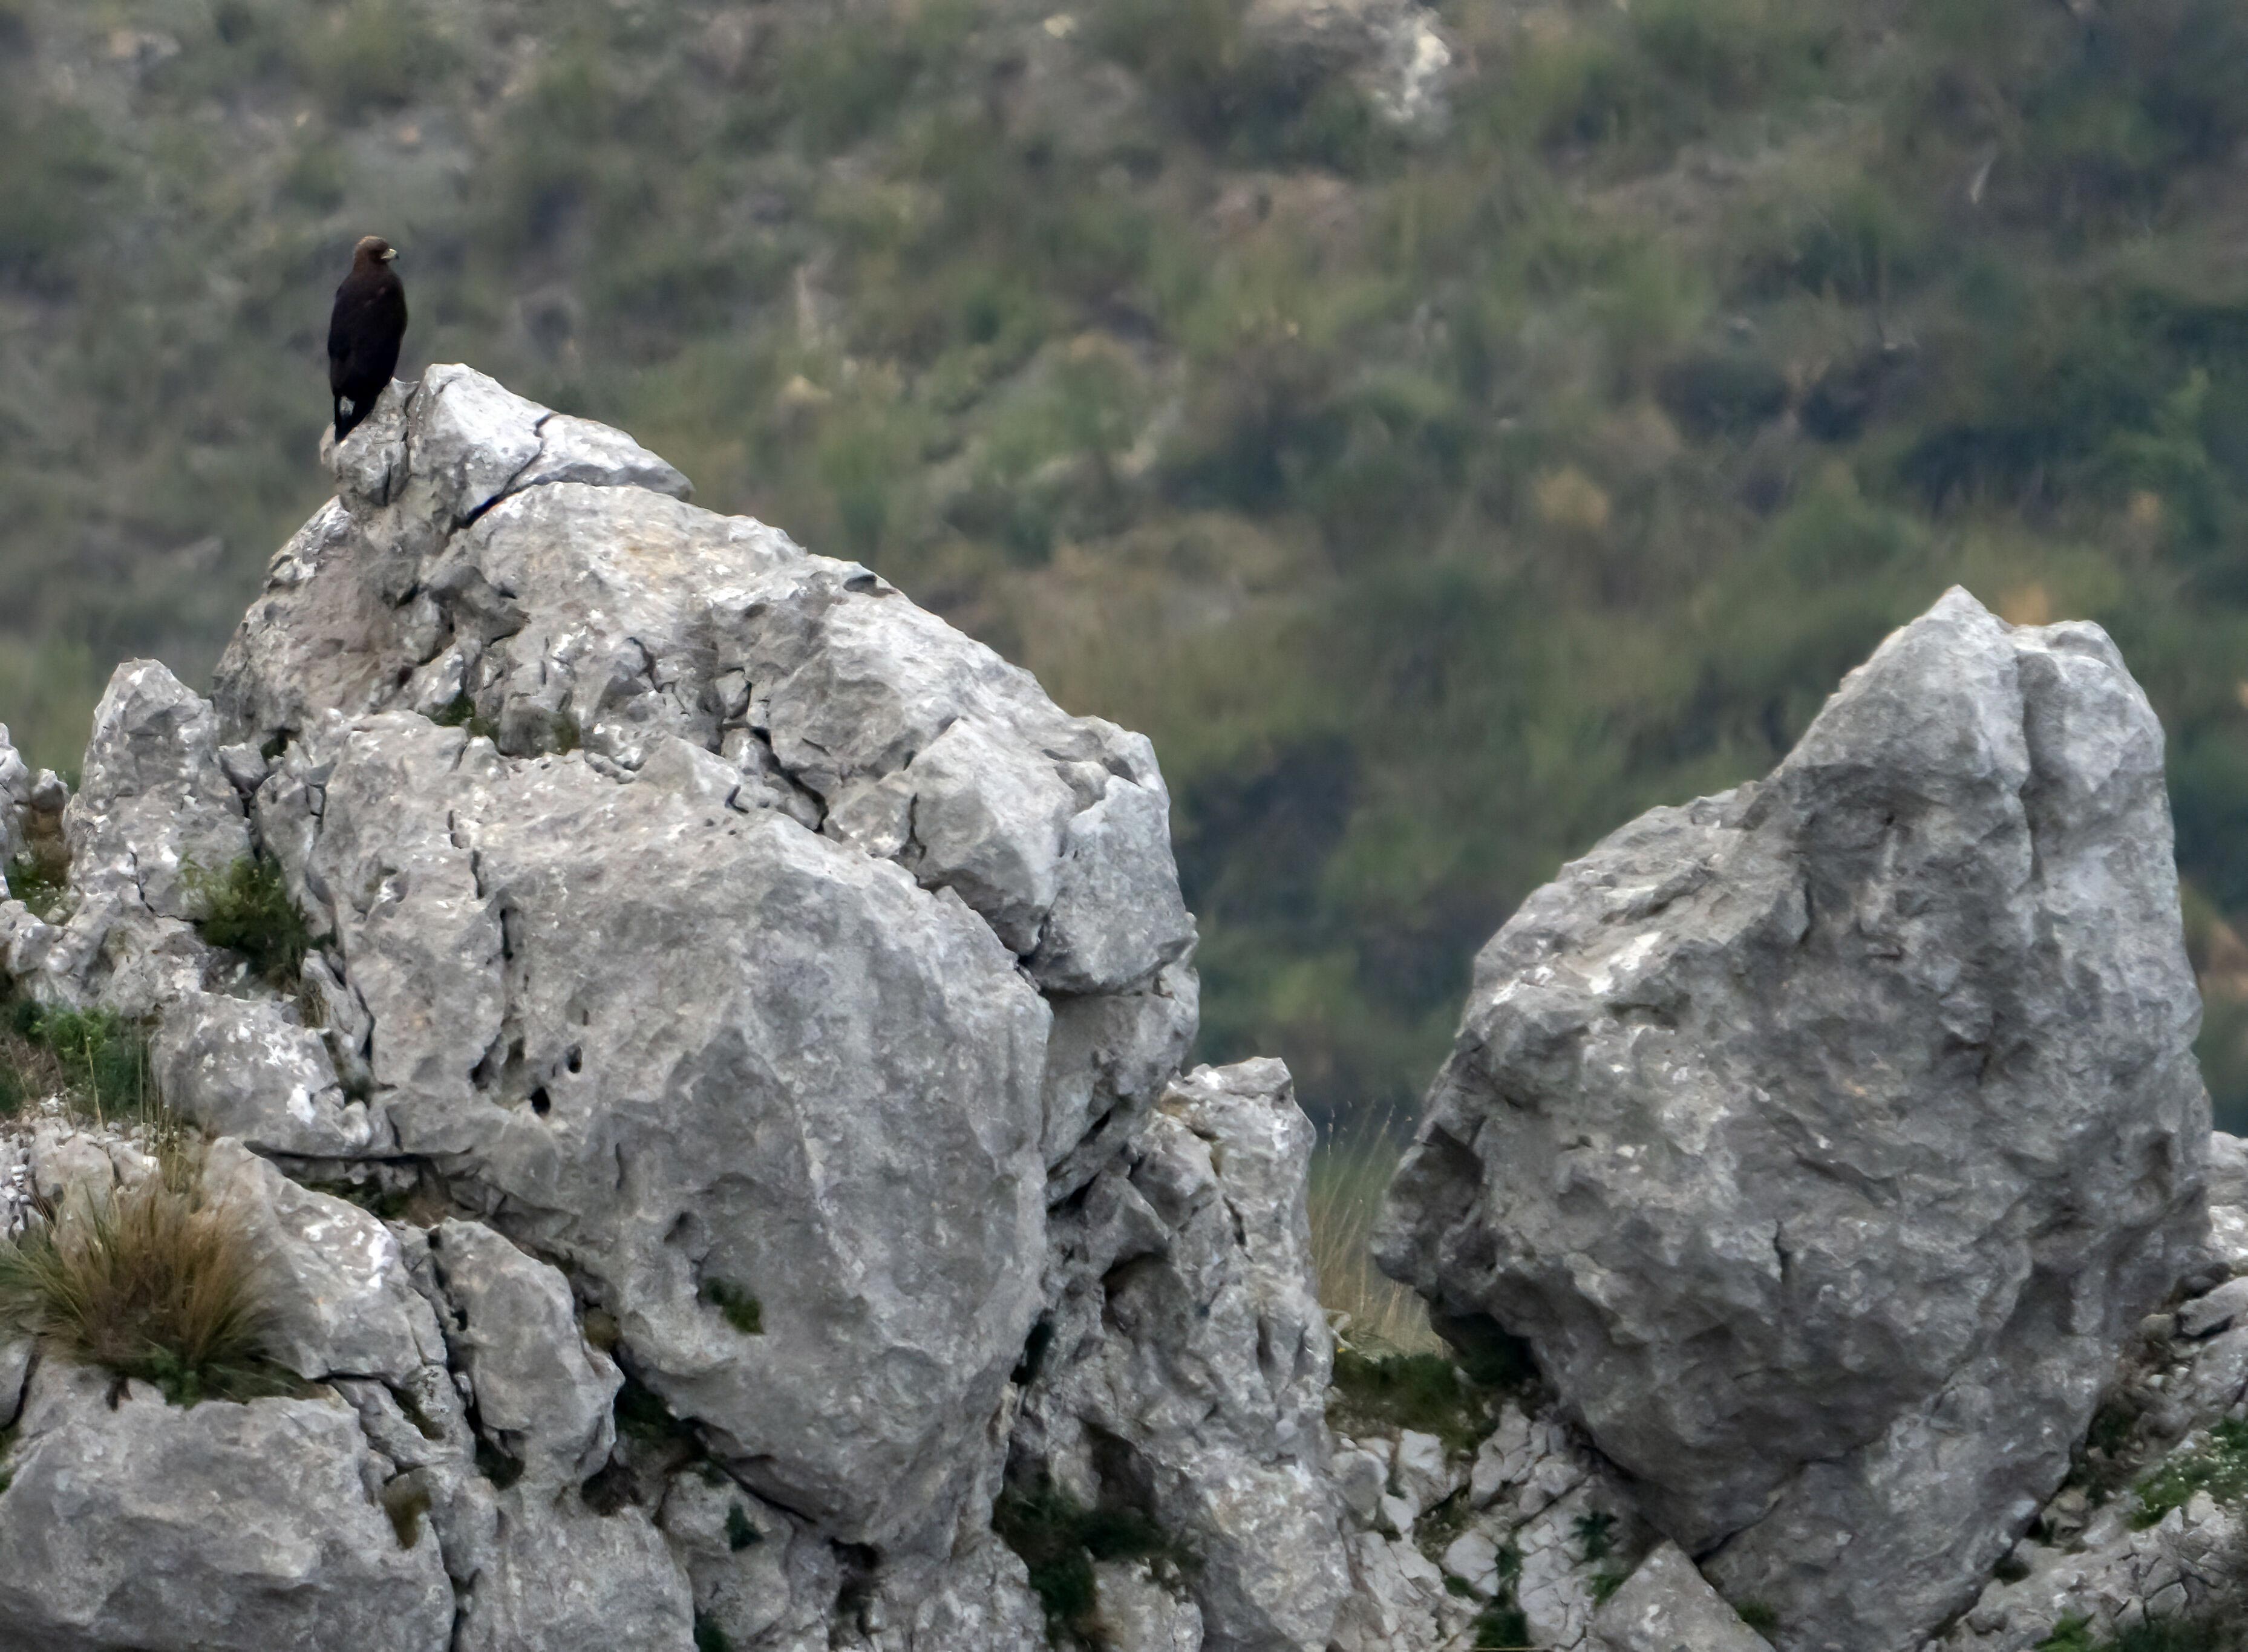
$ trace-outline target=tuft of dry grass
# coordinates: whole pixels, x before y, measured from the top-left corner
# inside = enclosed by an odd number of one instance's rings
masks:
[[[1430,1327],[1425,1305],[1416,1293],[1381,1274],[1374,1265],[1369,1245],[1381,1203],[1402,1155],[1389,1118],[1325,1131],[1313,1156],[1310,1175],[1309,1216],[1320,1299],[1343,1347],[1375,1354],[1443,1353],[1444,1346]]]
[[[267,1313],[257,1259],[247,1233],[230,1208],[209,1203],[202,1192],[199,1159],[184,1143],[174,1139],[159,1155],[157,1173],[127,1189],[99,1190],[77,1183],[22,1238],[0,1244],[0,1320],[41,1338],[49,1350],[65,1358],[154,1384],[175,1404],[294,1391],[295,1384],[264,1355]]]

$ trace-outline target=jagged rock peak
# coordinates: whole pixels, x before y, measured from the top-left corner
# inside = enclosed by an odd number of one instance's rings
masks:
[[[1319,1652],[1345,1580],[1319,1411],[1330,1345],[1311,1284],[1302,1195],[1309,1131],[1278,1063],[1182,1076],[1197,999],[1161,773],[1144,738],[1056,709],[1034,682],[860,566],[811,555],[773,528],[691,506],[683,477],[618,432],[550,413],[465,367],[394,387],[332,456],[339,491],[277,556],[205,702],[153,661],[121,666],[98,711],[81,792],[59,812],[70,882],[51,909],[0,901],[0,954],[19,993],[147,1019],[165,1100],[210,1136],[202,1181],[257,1251],[274,1299],[270,1356],[347,1402],[298,1415],[251,1401],[245,1426],[215,1433],[136,1396],[129,1453],[110,1455],[100,1389],[0,1340],[16,1492],[0,1497],[0,1591],[40,1645],[175,1645],[125,1573],[55,1574],[53,1518],[204,1580],[197,1647],[688,1650],[698,1621],[745,1652],[1035,1652],[1046,1619],[992,1514],[1002,1484],[1053,1484],[1165,1521],[1201,1568],[1158,1588],[1141,1561],[1106,1567],[1103,1613],[1201,1635],[1213,1652]],[[1148,1323],[1074,1322],[1032,1427],[1018,1432],[1034,1325],[1101,1292],[1080,1236],[1086,1212],[1123,1210]],[[304,919],[304,960],[260,975],[202,932],[213,873],[250,865]],[[56,1114],[0,1135],[0,1169],[50,1193],[82,1173],[106,1187],[123,1148]],[[244,1497],[300,1532],[284,1603],[202,1529]],[[136,1502],[153,1464],[194,1488],[192,1523]],[[1171,1315],[1199,1326],[1196,1360],[1169,1366],[1141,1346]],[[405,1559],[351,1553],[370,1511]],[[1,764],[10,830],[42,804]]]
[[[2209,1107],[2191,1052],[2199,1006],[2183,941],[2159,723],[2108,636],[2089,623],[2010,627],[1956,589],[1854,672],[1768,780],[1628,824],[1531,898],[1479,956],[1463,1028],[1385,1216],[1382,1264],[1456,1315],[1489,1315],[1532,1342],[1541,1368],[1604,1453],[1638,1481],[1641,1503],[1731,1599],[1774,1609],[1782,1652],[1907,1652],[1964,1603],[2060,1481],[2128,1333],[2202,1256]]]

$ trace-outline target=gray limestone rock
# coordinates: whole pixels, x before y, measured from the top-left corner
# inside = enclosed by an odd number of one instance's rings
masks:
[[[2106,634],[2085,623],[2014,629],[1956,590],[1854,673],[1769,780],[1628,825],[1532,897],[1480,956],[1462,1032],[1393,1193],[1379,1247],[1383,1265],[1453,1315],[1487,1315],[1532,1342],[1541,1368],[1604,1453],[1636,1478],[1646,1507],[1731,1598],[1772,1604],[1785,1652],[1904,1652],[1957,1608],[2060,1481],[2126,1333],[2200,1257],[2208,1106],[2190,1049],[2199,1008],[2182,939],[2159,725]]]
[[[446,1652],[451,1639],[455,1598],[435,1543],[404,1546],[374,1491],[383,1476],[351,1409],[332,1398],[172,1407],[140,1384],[112,1409],[107,1376],[48,1361],[36,1374],[7,1464],[12,1475],[0,1507],[0,1642],[39,1652],[106,1652],[122,1646],[157,1652]]]
[[[0,870],[24,851],[28,844],[28,817],[33,776],[12,743],[6,725],[0,723]]]
[[[694,1652],[693,1594],[686,1572],[644,1511],[628,1507],[606,1516],[586,1506],[573,1491],[532,1490],[526,1483],[501,1493],[492,1553],[470,1586],[450,1652]]]
[[[1084,1504],[1139,1506],[1197,1558],[1189,1581],[1211,1652],[1322,1652],[1348,1581],[1323,1410],[1332,1347],[1311,1278],[1305,1182],[1312,1135],[1279,1062],[1264,1059],[1197,1072],[1175,1083],[1158,1104],[1140,1147],[1092,1182],[1079,1212],[1056,1220],[1059,1288],[1050,1343],[1025,1388],[1012,1453],[1017,1475],[1047,1475]]]
[[[300,1186],[230,1138],[221,1138],[208,1149],[202,1174],[205,1198],[230,1208],[251,1244],[268,1312],[267,1344],[273,1357],[301,1376],[314,1380],[337,1375],[374,1377],[405,1382],[427,1365],[443,1363],[444,1347],[435,1317],[412,1285],[399,1243],[384,1224],[353,1203]]]
[[[792,1633],[824,1632],[838,1586],[834,1561],[827,1546],[799,1530],[795,1522],[722,1475],[690,1470],[675,1476],[664,1494],[657,1522],[688,1569],[697,1617],[710,1623],[730,1646],[745,1649],[764,1645]]]
[[[1168,791],[1145,739],[1058,709],[1033,681],[859,566],[812,556],[765,524],[695,510],[683,476],[619,433],[553,414],[459,367],[391,388],[331,458],[339,492],[277,556],[204,703],[151,665],[120,672],[68,826],[79,865],[56,922],[0,904],[0,949],[28,991],[154,1019],[159,1083],[179,1112],[218,1135],[210,1166],[271,1267],[281,1357],[332,1387],[354,1439],[356,1495],[412,1565],[458,1592],[433,1647],[686,1649],[698,1608],[744,1652],[1039,1652],[1047,1631],[1023,1564],[991,1532],[991,1500],[1010,1453],[1088,1486],[1107,1472],[1200,1558],[1187,1603],[1127,1567],[1103,1585],[1110,1614],[1157,1652],[1319,1651],[1347,1580],[1322,1418],[1328,1342],[1309,1277],[1302,1185],[1311,1134],[1276,1063],[1173,1080],[1196,1031],[1195,936],[1169,851]],[[286,997],[196,938],[182,866],[224,867],[252,848],[273,860],[321,946]],[[147,1174],[147,1162],[56,1126],[19,1162],[27,1184]],[[456,1217],[426,1235],[292,1184],[280,1172],[442,1197]],[[1058,1319],[1056,1404],[1018,1430],[1016,1374],[1041,1315]],[[661,1447],[612,1432],[620,1365],[672,1412]],[[737,1498],[759,1539],[736,1546]]]
[[[1415,0],[1251,0],[1243,19],[1244,46],[1273,59],[1281,72],[1301,79],[1340,75],[1355,86],[1377,115],[1399,127],[1441,127],[1448,113],[1445,93],[1456,57],[1434,9]]]
[[[1094,1566],[1095,1592],[1094,1621],[1107,1646],[1118,1652],[1201,1652],[1203,1642],[1200,1611],[1190,1600],[1152,1575],[1145,1562],[1105,1562]]]
[[[0,1331],[0,1431],[8,1429],[16,1421],[35,1354],[35,1344],[30,1337],[13,1331]]]
[[[1598,1652],[1770,1652],[1769,1643],[1741,1621],[1735,1610],[1713,1590],[1676,1544],[1663,1543],[1648,1556],[1593,1617],[1593,1645]]]
[[[680,1412],[705,1423],[768,1494],[855,1536],[942,1518],[963,1483],[963,1448],[990,1416],[1034,1314],[1044,1186],[1038,1100],[1047,1012],[989,930],[955,898],[930,898],[898,867],[867,860],[771,811],[713,813],[661,787],[615,785],[576,755],[518,762],[415,716],[385,713],[351,732],[327,769],[319,839],[305,867],[307,887],[326,889],[346,975],[373,1018],[372,1071],[401,1150],[443,1159],[459,1186],[504,1201],[503,1224],[572,1269],[620,1323],[634,1368]]]
[[[531,1490],[579,1484],[606,1463],[616,1439],[611,1406],[623,1378],[612,1361],[584,1340],[568,1282],[558,1270],[525,1254],[502,1236],[477,1224],[449,1219],[428,1236],[428,1254],[449,1312],[445,1326],[456,1368],[466,1375],[480,1431],[524,1468],[523,1484]]]
[[[250,850],[242,801],[218,762],[217,720],[209,703],[186,689],[163,665],[140,660],[119,666],[97,709],[80,788],[64,814],[74,888],[89,893],[127,892],[157,916],[182,920],[200,911],[183,874],[189,867],[220,874]]]
[[[365,1104],[346,1097],[322,1035],[298,1023],[292,1005],[273,998],[256,999],[188,991],[163,1005],[160,1029],[151,1043],[151,1065],[160,1092],[171,1109],[211,1133],[236,1138],[257,1151],[317,1158],[347,1158],[381,1149],[387,1134]]]

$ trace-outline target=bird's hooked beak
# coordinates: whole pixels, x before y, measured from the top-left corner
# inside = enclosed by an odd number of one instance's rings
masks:
[[[394,262],[399,257],[398,250],[394,247],[386,250],[381,256],[382,261],[386,263]]]

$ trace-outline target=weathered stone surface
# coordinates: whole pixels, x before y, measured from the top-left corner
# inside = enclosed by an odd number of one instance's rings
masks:
[[[1139,1148],[1092,1183],[1079,1212],[1057,1220],[1059,1303],[1051,1312],[1052,1341],[1025,1390],[1013,1449],[1017,1472],[1048,1475],[1086,1505],[1120,1501],[1145,1509],[1199,1558],[1189,1584],[1213,1652],[1322,1652],[1347,1585],[1323,1413],[1332,1345],[1312,1289],[1304,1186],[1312,1135],[1279,1062],[1266,1060],[1195,1072],[1166,1092]]]
[[[941,1566],[919,1561],[888,1570],[860,1617],[834,1643],[837,1652],[1047,1652],[1051,1642],[1039,1602],[1030,1588],[1024,1561],[988,1534],[970,1543]]]
[[[506,1221],[547,1253],[567,1258],[620,1320],[634,1368],[680,1411],[709,1424],[773,1495],[853,1532],[927,1518],[960,1474],[962,1444],[990,1416],[1033,1317],[1044,1183],[1038,1101],[1046,1011],[988,930],[953,898],[930,899],[897,867],[868,860],[772,812],[712,814],[661,788],[615,785],[576,756],[511,763],[482,742],[408,715],[384,714],[350,734],[326,768],[321,831],[304,881],[337,901],[326,916],[373,1022],[372,1070],[401,1149],[446,1157],[461,1182],[507,1199]],[[731,1326],[719,1300],[726,1292],[758,1303],[761,1332]],[[838,1394],[836,1373],[866,1387]]]
[[[2082,1620],[2096,1641],[2130,1628],[2148,1617],[2194,1616],[2238,1602],[2248,1514],[2237,1496],[2221,1503],[2202,1490],[2148,1525],[2140,1489],[2167,1481],[2189,1487],[2209,1477],[2213,1429],[2221,1422],[2248,1417],[2248,1325],[2222,1328],[2238,1279],[2183,1303],[2170,1335],[2157,1319],[2129,1353],[2101,1401],[2110,1420],[2083,1449],[2100,1484],[2122,1489],[2095,1502],[2084,1485],[2070,1484],[2046,1503],[2028,1534],[2009,1552],[2010,1566],[1987,1580],[1973,1606],[1929,1652],[2028,1652],[2048,1641],[2066,1620]],[[2212,1217],[2238,1214],[2248,1189],[2229,1179],[2211,1178],[2225,1203],[2212,1206]],[[2217,1251],[2217,1273],[2248,1269],[2248,1236]],[[2215,1155],[2228,1156],[2235,1138],[2214,1135]],[[2211,1327],[2198,1335],[2183,1328],[2191,1323]]]
[[[17,1332],[0,1332],[0,1429],[5,1429],[16,1422],[36,1349],[32,1339]]]
[[[1200,1652],[1203,1642],[1200,1612],[1194,1603],[1152,1576],[1143,1562],[1105,1562],[1094,1566],[1096,1598],[1094,1616],[1098,1629],[1114,1652]]]
[[[1650,1553],[1600,1610],[1593,1620],[1593,1646],[1600,1652],[1770,1652],[1769,1643],[1743,1622],[1731,1607],[1714,1591],[1676,1545],[1665,1542]]]
[[[411,1285],[398,1241],[380,1221],[352,1203],[300,1186],[230,1138],[211,1144],[202,1172],[205,1197],[230,1207],[252,1247],[269,1314],[268,1347],[273,1357],[307,1380],[338,1375],[379,1377],[403,1383],[427,1365],[443,1363],[444,1347],[433,1313]]]
[[[250,852],[242,801],[217,762],[217,722],[209,703],[186,689],[162,664],[142,661],[120,666],[97,709],[81,784],[65,816],[74,888],[93,894],[127,891],[151,912],[168,918],[190,918],[199,910],[182,875],[190,865],[219,874]]]
[[[604,1465],[616,1440],[611,1406],[623,1378],[613,1361],[583,1340],[568,1282],[559,1271],[524,1254],[504,1237],[480,1224],[453,1220],[442,1224],[427,1240],[435,1277],[451,1311],[444,1328],[458,1368],[468,1379],[480,1430],[524,1469],[524,1484],[531,1488],[579,1484]]]
[[[0,1638],[38,1652],[102,1652],[122,1646],[157,1652],[445,1652],[451,1636],[455,1600],[435,1543],[404,1547],[370,1487],[381,1475],[351,1410],[332,1400],[269,1400],[174,1408],[140,1385],[112,1409],[107,1376],[48,1362],[38,1368],[8,1463],[13,1476],[0,1506]]]
[[[1023,1563],[990,1531],[992,1500],[1008,1463],[1148,1511],[1194,1554],[1186,1601],[1134,1565],[1102,1573],[1111,1638],[1155,1652],[1322,1652],[1347,1578],[1323,1419],[1329,1341],[1311,1281],[1302,1192],[1310,1132],[1276,1063],[1174,1080],[1196,1030],[1195,936],[1169,848],[1169,795],[1145,739],[1057,709],[1032,681],[861,568],[808,555],[780,531],[688,506],[684,478],[618,433],[554,415],[463,368],[387,392],[332,458],[339,493],[283,551],[220,669],[215,710],[149,667],[121,673],[74,830],[87,854],[58,924],[0,910],[0,946],[43,996],[155,1017],[159,1082],[180,1110],[218,1134],[212,1172],[274,1266],[278,1354],[332,1387],[358,1440],[360,1503],[456,1592],[442,1639],[453,1649],[687,1648],[696,1611],[743,1652],[1041,1652],[1047,1628]],[[253,847],[273,860],[321,944],[286,998],[196,939],[173,869],[205,838],[213,870]],[[56,1126],[21,1163],[29,1182],[149,1174],[146,1162]],[[425,1232],[291,1184],[280,1172],[438,1203],[452,1217]],[[1013,1378],[1051,1316],[1054,1402],[1021,1416]],[[622,1367],[673,1414],[618,1439],[611,1421]]]
[[[517,1486],[502,1494],[493,1555],[475,1577],[451,1652],[694,1652],[692,1592],[687,1574],[644,1512],[630,1507],[606,1516],[586,1507],[573,1494]]]
[[[34,777],[11,741],[7,726],[0,723],[0,869],[27,847],[27,819]]]
[[[2203,1241],[2207,1103],[2190,1051],[2198,1006],[2181,936],[2158,723],[2104,634],[2083,623],[2016,630],[1955,591],[1854,672],[1770,780],[1634,822],[1532,898],[1480,956],[1462,1033],[1393,1195],[1381,1246],[1383,1265],[1456,1314],[1488,1314],[1532,1341],[1543,1368],[1606,1454],[1638,1478],[1646,1506],[1732,1599],[1768,1601],[1787,1652],[1900,1652],[1956,1610],[2060,1481],[2123,1335],[2194,1262]]]
[[[674,1477],[664,1496],[657,1522],[689,1571],[696,1613],[736,1648],[752,1648],[817,1630],[824,1644],[828,1613],[837,1592],[836,1566],[829,1547],[800,1530],[788,1517],[721,1476],[688,1470]]]
[[[344,456],[387,451],[378,477],[346,468],[343,496],[285,549],[218,672],[218,703],[233,737],[251,742],[312,728],[327,710],[353,716],[394,704],[431,712],[464,695],[511,754],[575,744],[636,769],[662,733],[718,751],[736,732],[761,743],[778,773],[826,806],[833,834],[909,867],[927,887],[955,888],[1053,991],[1079,992],[1125,989],[1182,956],[1193,940],[1168,849],[1167,798],[1146,741],[1094,720],[1063,716],[1028,676],[925,613],[866,570],[808,555],[776,530],[685,506],[656,462],[615,433],[566,421],[567,463],[538,457],[553,417],[466,369],[436,367],[406,403],[388,437],[380,409]],[[1061,925],[1042,935],[1059,901]]]
[[[295,1020],[293,1006],[274,998],[251,999],[189,991],[163,1006],[161,1028],[151,1044],[151,1063],[160,1092],[170,1107],[211,1134],[235,1137],[257,1151],[319,1158],[346,1158],[381,1148],[387,1135],[364,1103],[346,1097],[322,1036]]]

